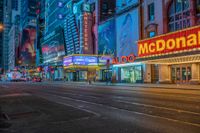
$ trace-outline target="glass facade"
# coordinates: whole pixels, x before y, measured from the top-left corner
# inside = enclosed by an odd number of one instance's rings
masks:
[[[181,65],[174,65],[171,67],[172,77],[172,82],[175,83],[189,83],[191,79],[192,76],[191,67],[192,69],[191,64],[183,64]]]
[[[137,66],[123,67],[121,69],[121,82],[126,83],[142,83],[143,81],[143,70],[142,65],[137,65],[139,66],[135,65]]]
[[[170,6],[169,8],[168,15],[168,28],[169,32],[171,32],[186,28],[191,26],[191,17],[192,15],[190,10],[191,6],[189,0],[173,0],[173,1]]]

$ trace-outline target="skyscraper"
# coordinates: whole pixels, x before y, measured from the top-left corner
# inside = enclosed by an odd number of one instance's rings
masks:
[[[8,48],[9,37],[9,33],[11,26],[11,19],[12,5],[12,1],[10,0],[4,0],[3,8],[4,10],[4,25],[3,40],[3,57],[2,55],[3,59],[3,67],[5,71],[8,70],[8,53],[9,55],[8,51],[9,53]]]
[[[12,0],[12,5],[11,22],[11,27],[9,33],[8,50],[9,54],[8,59],[8,66],[9,70],[13,70],[15,68],[16,64],[15,58],[16,56],[16,49],[19,45],[19,41],[20,25],[20,6],[21,8],[20,0]]]
[[[18,64],[16,65],[21,66],[35,66],[36,64],[36,48],[35,50],[36,44],[36,27],[37,13],[36,15],[37,7],[37,1],[39,0],[21,0],[21,4],[20,23],[20,44],[18,48],[17,49],[17,58],[16,60]]]
[[[3,53],[3,29],[1,29],[0,32],[0,68],[2,71],[3,65],[3,60],[2,62],[3,59],[3,55],[2,57]],[[0,25],[3,26],[3,2],[5,1],[1,0],[0,3]],[[0,74],[2,72],[1,70]]]
[[[21,23],[21,29],[23,29],[29,27],[36,27],[36,16],[37,4],[37,0],[21,0],[21,20],[20,25]]]

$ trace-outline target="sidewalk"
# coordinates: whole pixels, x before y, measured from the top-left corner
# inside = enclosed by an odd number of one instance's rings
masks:
[[[132,84],[130,83],[118,83],[110,84],[112,83],[107,84],[104,82],[92,82],[91,86],[92,85],[101,86],[115,86],[130,87],[136,87],[151,88],[156,88],[171,89],[178,89],[193,90],[199,90],[200,92],[200,85],[196,85],[184,84],[155,84],[139,83]],[[69,84],[75,84],[84,85],[88,85],[88,82],[79,82],[65,81],[67,82],[61,81],[56,81],[54,82],[59,82]]]

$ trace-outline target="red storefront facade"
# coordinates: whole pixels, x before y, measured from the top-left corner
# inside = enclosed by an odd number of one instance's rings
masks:
[[[200,23],[200,1],[198,0],[147,0],[149,1],[143,0],[142,21],[142,39],[138,43],[138,49],[139,55],[138,59],[145,63],[144,78],[144,82],[149,83],[173,83],[200,84],[200,29],[199,25]],[[194,42],[196,36],[196,42]]]

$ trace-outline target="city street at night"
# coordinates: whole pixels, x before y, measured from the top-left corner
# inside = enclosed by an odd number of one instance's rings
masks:
[[[107,85],[94,83],[90,85],[86,83],[54,82],[44,82],[38,83],[26,82],[2,82],[0,85],[0,104],[2,111],[6,117],[5,122],[10,126],[7,128],[0,128],[0,133],[199,133],[200,129],[200,89],[190,88],[176,88],[176,86],[167,88],[161,87],[151,87],[147,85],[128,87],[116,85]]]
[[[200,133],[200,0],[0,0],[0,133]]]

